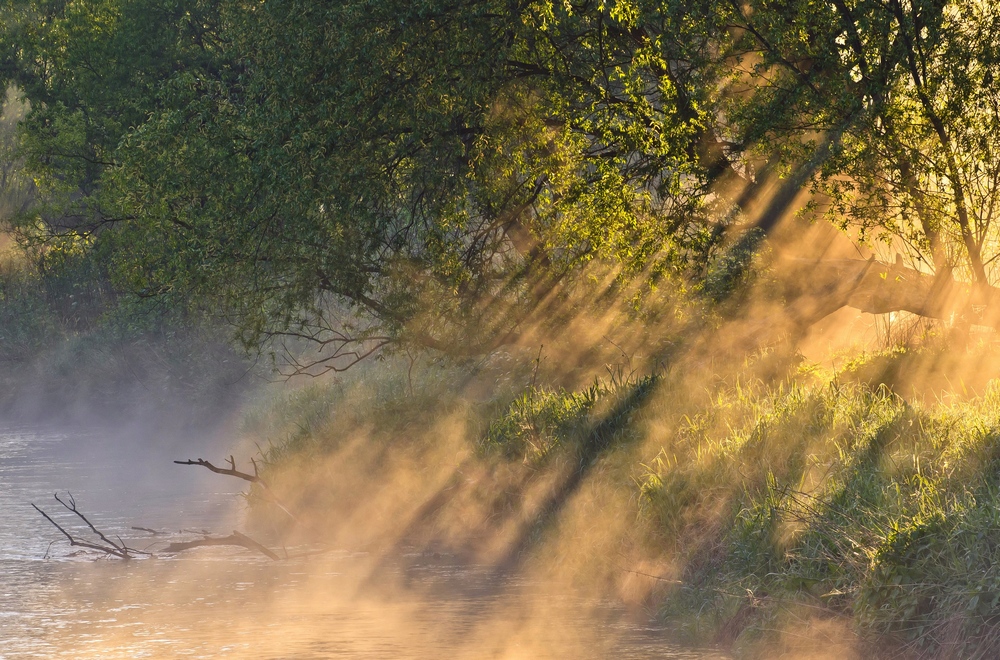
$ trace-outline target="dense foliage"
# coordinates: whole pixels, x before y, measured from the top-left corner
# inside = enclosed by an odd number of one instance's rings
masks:
[[[3,4],[2,72],[31,105],[21,135],[28,168],[39,189],[39,203],[17,220],[22,237],[70,250],[105,246],[109,271],[118,288],[181,305],[208,300],[249,348],[277,335],[305,338],[325,345],[318,366],[338,369],[392,341],[474,353],[511,340],[535,306],[584,264],[598,258],[628,278],[641,274],[654,286],[666,272],[699,279],[729,234],[755,227],[766,236],[810,183],[838,224],[861,226],[861,236],[883,237],[925,268],[988,285],[996,244],[992,220],[999,181],[995,161],[998,88],[997,8],[987,2],[837,0],[833,2],[615,1],[567,3],[527,0],[316,3],[299,0],[8,0]]]

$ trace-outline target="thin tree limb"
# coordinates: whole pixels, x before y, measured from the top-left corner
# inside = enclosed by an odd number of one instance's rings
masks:
[[[77,509],[75,501],[71,493],[67,493],[69,503],[60,498],[58,493],[54,494],[54,498],[67,509],[79,517],[91,530],[96,535],[105,543],[120,550],[123,554],[127,556],[130,549],[119,539],[119,545],[108,538],[99,530]]]
[[[293,520],[298,521],[298,519],[277,497],[266,482],[259,476],[256,462],[251,458],[254,469],[254,474],[245,473],[236,469],[234,457],[231,455],[228,460],[230,467],[226,468],[216,466],[210,462],[200,458],[193,460],[189,459],[184,461],[176,460],[172,462],[181,465],[196,465],[201,466],[215,473],[238,478],[259,485],[269,499],[280,509]]]
[[[223,468],[216,466],[210,462],[200,458],[193,460],[189,459],[184,461],[177,460],[173,461],[175,464],[184,465],[200,465],[215,473],[235,477],[253,483],[259,483],[263,488],[268,488],[267,484],[256,474],[252,475],[235,469],[235,462],[232,454],[229,458],[230,468]]]

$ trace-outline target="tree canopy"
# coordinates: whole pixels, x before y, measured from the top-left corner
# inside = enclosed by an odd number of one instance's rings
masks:
[[[931,0],[642,0],[559,2],[540,0],[369,0],[331,4],[298,0],[4,0],[0,44],[3,78],[31,105],[21,129],[21,151],[38,190],[37,203],[15,219],[21,237],[63,250],[101,250],[116,285],[141,297],[210,305],[231,322],[248,348],[277,336],[305,337],[328,348],[315,366],[338,369],[392,341],[477,353],[511,340],[539,301],[594,259],[606,262],[626,277],[683,276],[697,288],[710,263],[742,237],[767,236],[805,188],[814,193],[809,207],[865,240],[889,243],[922,271],[975,283],[988,305],[998,253],[995,217],[1000,187],[1000,46],[995,39],[1000,11],[992,2]]]

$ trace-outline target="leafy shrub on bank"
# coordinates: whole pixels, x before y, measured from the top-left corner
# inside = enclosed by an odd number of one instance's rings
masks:
[[[589,412],[593,409],[599,397],[599,389],[596,384],[581,392],[571,392],[530,387],[512,402],[505,413],[490,424],[483,441],[483,449],[496,451],[509,460],[521,459],[533,463],[540,463],[554,449],[586,432]]]

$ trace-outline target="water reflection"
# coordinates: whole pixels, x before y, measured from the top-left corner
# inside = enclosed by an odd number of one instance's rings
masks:
[[[277,563],[232,548],[203,548],[180,556],[124,562],[70,554],[71,548],[28,504],[33,501],[56,513],[52,490],[72,490],[81,509],[109,534],[121,535],[132,547],[143,547],[143,533],[130,529],[134,525],[173,530],[189,526],[229,533],[239,519],[238,483],[179,467],[166,478],[144,466],[154,462],[166,467],[180,448],[133,448],[126,452],[102,435],[11,432],[0,435],[0,658],[269,658],[524,657],[709,658],[709,652],[683,651],[669,642],[661,629],[627,620],[613,604],[591,601],[534,584],[498,579],[491,571],[450,563],[447,557],[403,557],[388,561],[361,553],[339,552]],[[52,539],[51,559],[42,559]]]

